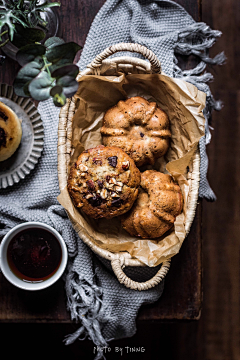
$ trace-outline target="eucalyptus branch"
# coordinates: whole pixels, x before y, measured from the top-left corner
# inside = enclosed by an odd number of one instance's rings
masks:
[[[54,37],[46,40],[43,45],[40,43],[30,44],[23,47],[17,52],[16,59],[22,67],[18,73],[14,83],[15,93],[19,96],[29,96],[38,101],[44,101],[51,97],[52,97],[54,105],[62,107],[66,102],[66,98],[74,95],[78,88],[78,82],[76,81],[76,77],[79,71],[78,67],[73,64],[74,59],[76,54],[82,47],[73,42],[65,43],[63,39]]]
[[[42,57],[44,62],[44,66],[42,70],[45,70],[46,69],[50,77],[51,77],[51,73],[49,69],[49,67],[53,64],[47,61],[47,58],[44,54]]]

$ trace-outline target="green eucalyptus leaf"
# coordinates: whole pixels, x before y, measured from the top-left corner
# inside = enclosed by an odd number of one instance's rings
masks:
[[[64,44],[65,42],[64,40],[58,37],[52,37],[48,38],[45,42],[44,45],[45,46],[49,49],[54,47],[60,45]]]
[[[26,80],[20,79],[15,78],[13,85],[14,87],[14,91],[16,94],[17,95],[23,97],[30,97],[30,94],[28,90],[28,86],[29,82],[24,81]]]
[[[63,89],[62,86],[58,85],[54,85],[56,86],[53,86],[50,92],[50,95],[53,97],[58,94],[58,95],[62,93]]]
[[[66,101],[66,97],[63,93],[59,95],[57,94],[53,97],[53,101],[56,106],[61,107],[65,105]]]
[[[62,44],[51,48],[46,50],[46,56],[48,61],[54,64],[58,63],[58,66],[65,64],[67,64],[72,63],[74,59],[76,54],[82,47],[77,44],[73,42],[69,42],[69,43]]]
[[[79,69],[77,65],[71,64],[66,65],[60,66],[57,68],[52,72],[51,73],[52,77],[57,78],[63,77],[63,76],[67,75],[75,79],[79,72]]]
[[[37,57],[35,60],[27,64],[21,68],[16,77],[14,81],[14,88],[16,95],[25,97],[30,95],[28,88],[29,83],[39,74],[41,70],[44,65],[43,61],[41,57]]]
[[[67,75],[62,77],[57,80],[56,84],[62,86],[63,90],[63,93],[67,96],[65,97],[70,97],[74,95],[78,89],[78,83],[75,79]]]
[[[52,85],[53,80],[49,74],[45,71],[41,71],[37,76],[37,77],[32,80],[29,85],[29,91],[31,95],[32,98],[38,101],[42,101],[47,100],[50,96],[50,92]]]
[[[28,44],[39,42],[44,39],[46,35],[44,31],[39,29],[28,27],[29,28],[25,28],[21,25],[17,24],[15,26],[15,31],[12,43],[19,48],[20,48]]]
[[[63,89],[62,86],[58,85],[56,85],[51,89],[50,94],[53,98],[53,101],[56,106],[61,107],[66,104],[66,96],[62,93]]]
[[[16,59],[19,63],[22,67],[23,66],[32,61],[38,56],[41,56],[45,54],[46,50],[45,46],[44,46],[40,44],[30,44],[23,47],[18,51],[16,55]]]

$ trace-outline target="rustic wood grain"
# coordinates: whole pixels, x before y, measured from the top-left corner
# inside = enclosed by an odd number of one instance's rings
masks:
[[[239,104],[240,100],[239,71],[240,52],[239,43],[240,27],[240,9],[239,2],[232,0],[224,0],[216,1],[202,0],[202,20],[214,29],[222,30],[223,34],[216,44],[209,52],[213,56],[224,50],[228,60],[223,67],[209,67],[208,69],[214,76],[214,81],[210,86],[215,98],[223,100],[224,108],[219,112],[214,112],[212,118],[212,125],[214,129],[211,144],[207,147],[209,158],[209,181],[217,196],[217,201],[213,203],[203,202],[203,267],[204,271],[203,282],[204,293],[202,314],[201,318],[196,325],[181,326],[177,332],[178,342],[176,359],[236,360],[240,358],[239,336],[240,331],[239,316],[239,296],[240,272],[239,266],[240,210],[239,206],[240,170],[239,154],[240,148],[239,134],[240,119]],[[181,339],[191,339],[191,345],[187,340],[182,346]]]
[[[185,10],[197,21],[201,21],[201,1],[203,0],[194,0],[196,1],[188,0],[175,0],[175,2],[184,7]]]
[[[204,283],[205,293],[203,317],[201,325],[204,329],[204,338],[206,357],[214,360],[231,359],[240,359],[239,334],[240,327],[239,318],[240,250],[240,209],[239,205],[240,187],[240,101],[240,75],[239,71],[240,53],[239,42],[240,30],[239,26],[240,20],[240,9],[239,2],[232,0],[223,0],[216,2],[203,0],[203,20],[215,29],[221,30],[224,34],[211,51],[212,56],[224,49],[227,59],[226,64],[222,67],[217,67],[209,70],[214,72],[215,79],[211,86],[212,91],[216,99],[221,99],[225,105],[219,113],[213,113],[212,125],[214,128],[212,141],[208,148],[210,166],[209,171],[209,180],[212,184],[218,199],[214,204],[204,204],[204,262],[205,274]]]
[[[239,83],[239,64],[240,8],[238,0],[204,0],[200,1],[190,0],[178,0],[195,19],[202,20],[196,14],[197,7],[202,18],[212,28],[222,30],[224,34],[211,51],[212,56],[225,49],[228,59],[225,66],[209,68],[215,78],[211,88],[216,98],[224,100],[224,108],[218,113],[214,112],[212,124],[215,128],[211,143],[208,147],[209,161],[209,180],[218,198],[217,202],[213,203],[203,202],[203,287],[204,293],[201,319],[197,321],[166,323],[144,320],[144,311],[139,314],[142,319],[137,322],[137,333],[130,339],[117,340],[110,343],[111,352],[106,355],[108,360],[119,359],[147,360],[151,359],[176,360],[240,360],[239,339],[239,247],[240,231],[239,180],[240,176],[239,159],[240,94]],[[13,324],[9,322],[0,324],[1,344],[1,351],[9,351],[9,339],[14,340],[11,354],[16,356],[23,355],[25,359],[32,358],[34,353],[46,358],[94,359],[93,344],[87,339],[83,342],[78,341],[68,347],[64,346],[62,341],[65,336],[78,328],[76,324]],[[146,348],[144,353],[133,353],[122,356],[114,351],[114,346],[121,347],[129,346]],[[189,237],[185,242],[179,255],[174,259],[171,269],[177,264],[187,247]],[[88,14],[81,28],[85,37],[90,25],[87,18]],[[91,6],[95,6],[97,12],[98,1],[89,1],[90,6],[85,11],[91,12]],[[69,6],[75,6],[76,1],[68,0]],[[4,73],[5,79],[11,80],[11,74]],[[0,67],[0,74],[1,80],[3,75]],[[78,1],[83,7],[84,1]],[[167,295],[165,291],[162,300]],[[147,311],[152,311],[150,306]],[[171,272],[167,276],[173,276]],[[65,0],[61,2],[67,4]]]

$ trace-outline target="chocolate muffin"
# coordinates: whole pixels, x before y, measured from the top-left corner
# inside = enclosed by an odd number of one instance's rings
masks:
[[[105,218],[109,219],[127,212],[132,206],[138,194],[138,188],[140,184],[140,172],[133,161],[122,149],[115,147],[107,147],[100,145],[96,147],[86,150],[79,156],[77,162],[71,167],[68,182],[68,190],[74,204],[77,208],[81,209],[88,215],[93,218]]]

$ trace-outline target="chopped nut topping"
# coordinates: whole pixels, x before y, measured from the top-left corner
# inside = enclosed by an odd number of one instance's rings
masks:
[[[78,192],[79,190],[79,188],[75,186],[73,186],[70,188],[74,191]],[[76,185],[78,185],[77,183]]]
[[[106,183],[105,186],[107,189],[112,189],[114,186],[114,184],[112,184]]]
[[[108,193],[106,189],[103,189],[100,194],[100,195],[102,199],[106,199],[108,195]]]
[[[117,182],[115,178],[110,178],[109,183],[112,184],[116,184]]]
[[[115,191],[120,192],[122,192],[122,187],[120,186],[116,186],[114,187]]]
[[[87,194],[86,197],[86,199],[88,199],[94,196],[91,194]]]
[[[124,170],[128,170],[129,166],[129,161],[126,161],[122,163],[122,169]]]
[[[79,169],[81,172],[85,172],[89,169],[88,168],[86,165],[82,164],[79,165]]]
[[[92,162],[93,160],[93,163],[100,165],[102,165],[102,160],[98,158],[93,158]]]
[[[86,177],[87,173],[84,173],[84,172],[79,175],[82,177]]]
[[[116,185],[121,186],[122,188],[123,184],[123,183],[119,181],[120,182],[116,182]]]
[[[110,195],[113,197],[119,197],[119,194],[118,194],[114,192]]]

